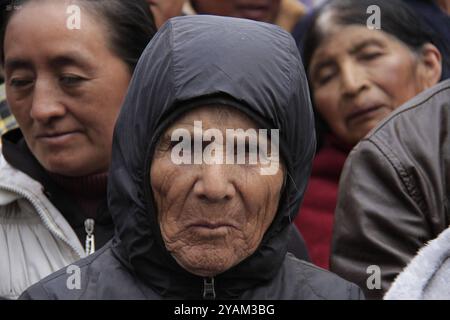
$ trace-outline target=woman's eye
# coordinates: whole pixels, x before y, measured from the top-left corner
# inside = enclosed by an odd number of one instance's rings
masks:
[[[329,75],[323,76],[318,79],[319,84],[322,85],[326,84],[327,83],[332,79],[332,75],[331,74]]]
[[[14,78],[10,80],[10,86],[13,87],[17,88],[21,88],[25,87],[33,82],[34,81],[30,79]]]
[[[69,75],[71,76],[63,76],[60,78],[60,82],[64,85],[69,86],[74,86],[79,84],[86,79],[83,78],[78,76]]]
[[[322,67],[317,70],[318,71],[313,72],[313,83],[314,83],[320,86],[324,85],[330,81],[334,77],[337,72],[337,68],[334,66],[325,66],[327,67]]]
[[[320,85],[324,85],[328,83],[334,76],[335,72],[324,72],[318,76],[317,79],[317,83]]]
[[[382,55],[382,53],[380,52],[366,52],[368,53],[364,53],[360,54],[359,59],[367,61],[370,61],[375,59]]]
[[[171,151],[176,145],[180,143],[179,141],[172,141],[169,137],[165,137],[158,143],[157,148],[160,151]]]

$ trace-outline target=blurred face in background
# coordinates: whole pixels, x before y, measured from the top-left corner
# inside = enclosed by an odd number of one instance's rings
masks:
[[[450,0],[436,0],[435,3],[440,7],[443,12],[447,13],[447,15],[450,15]]]
[[[155,19],[155,23],[158,28],[166,21],[171,18],[176,16],[180,16],[182,13],[182,8],[185,0],[147,0],[150,6],[150,8],[153,14]]]
[[[70,30],[66,27],[67,5],[64,1],[39,1],[26,3],[20,10],[11,17],[6,30],[4,48],[7,99],[12,112],[16,118],[30,150],[45,169],[51,172],[68,176],[83,176],[107,171],[110,162],[113,128],[131,76],[129,67],[111,51],[107,35],[107,30],[97,18],[92,17],[82,9],[81,29]]]
[[[314,99],[315,107],[331,129],[332,133],[347,143],[353,145],[361,139],[384,118],[401,105],[425,89],[437,83],[441,75],[441,58],[438,49],[431,44],[426,44],[418,54],[392,35],[379,30],[370,30],[364,26],[356,25],[331,27],[313,54],[308,72]]]
[[[191,0],[191,2],[197,12],[203,14],[208,14],[243,18],[271,23],[274,22],[278,14],[280,6],[280,0]]]

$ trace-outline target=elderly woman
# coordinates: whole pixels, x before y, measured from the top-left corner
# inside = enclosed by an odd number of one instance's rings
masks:
[[[51,273],[91,253],[108,241],[113,235],[112,219],[106,208],[106,196],[107,174],[110,162],[113,128],[135,66],[143,50],[155,33],[155,26],[145,0],[128,2],[117,0],[68,1],[52,0],[14,1],[13,10],[8,11],[1,38],[7,97],[8,103],[21,128],[3,135],[3,145],[0,163],[0,296],[16,298],[29,286]]]
[[[318,123],[320,147],[315,158],[311,177],[299,215],[295,222],[305,239],[313,262],[322,267],[328,268],[335,210],[337,201],[339,181],[344,163],[352,147],[371,130],[398,107],[425,89],[434,85],[441,79],[442,61],[441,51],[434,43],[441,43],[435,39],[436,35],[427,28],[408,6],[401,1],[335,0],[318,10],[305,40],[304,50],[305,62]],[[381,29],[369,29],[367,23],[372,21],[366,9],[375,4],[380,9]],[[336,219],[337,232],[346,232],[341,226],[349,222],[342,219]],[[347,255],[360,254],[348,251]],[[339,271],[345,274],[345,270],[339,267]],[[348,202],[349,208],[354,204]]]
[[[109,207],[117,227],[114,240],[100,251],[76,263],[80,268],[81,290],[70,290],[66,288],[67,274],[65,268],[28,289],[22,297],[31,299],[227,299],[353,299],[362,297],[356,286],[287,253],[287,242],[290,224],[298,209],[306,185],[315,148],[314,125],[306,79],[298,52],[290,35],[276,26],[242,19],[208,16],[186,16],[171,19],[164,25],[144,52],[137,67],[115,129],[112,164],[108,189]],[[225,141],[240,141],[243,148],[224,146]],[[250,133],[259,131],[257,144]],[[257,152],[259,160],[250,162]]]

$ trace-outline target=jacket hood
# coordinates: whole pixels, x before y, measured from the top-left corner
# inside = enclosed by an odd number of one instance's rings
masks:
[[[114,250],[119,259],[125,264],[146,284],[166,297],[201,298],[203,279],[191,274],[180,267],[165,248],[157,221],[156,211],[150,184],[150,169],[154,150],[160,136],[175,118],[195,107],[211,104],[225,104],[239,109],[249,115],[262,126],[280,129],[280,152],[287,170],[287,178],[276,217],[256,252],[236,266],[215,278],[217,297],[224,298],[237,297],[245,290],[272,278],[280,268],[287,250],[288,227],[298,211],[308,180],[315,148],[314,122],[306,76],[293,38],[279,27],[264,23],[241,19],[201,15],[179,17],[169,20],[159,31],[144,51],[136,68],[114,132],[112,157],[108,186],[108,202],[116,227]]]

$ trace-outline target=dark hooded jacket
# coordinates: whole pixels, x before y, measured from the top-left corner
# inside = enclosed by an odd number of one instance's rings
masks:
[[[116,227],[114,239],[100,251],[76,263],[81,269],[81,289],[68,290],[67,283],[71,274],[62,269],[28,289],[21,298],[36,299],[198,299],[207,298],[230,299],[357,299],[362,297],[360,288],[334,275],[296,258],[286,252],[290,225],[298,211],[308,179],[315,150],[314,122],[305,73],[294,41],[288,33],[273,25],[240,19],[208,16],[187,16],[172,19],[163,26],[146,49],[137,66],[114,132],[112,160],[108,184],[108,202]],[[180,267],[165,247],[156,218],[155,206],[150,184],[150,169],[155,147],[162,132],[179,116],[197,106],[222,104],[237,108],[248,115],[264,128],[280,128],[280,149],[287,171],[287,177],[276,216],[255,253],[234,267],[212,279],[206,279],[192,274]]]

